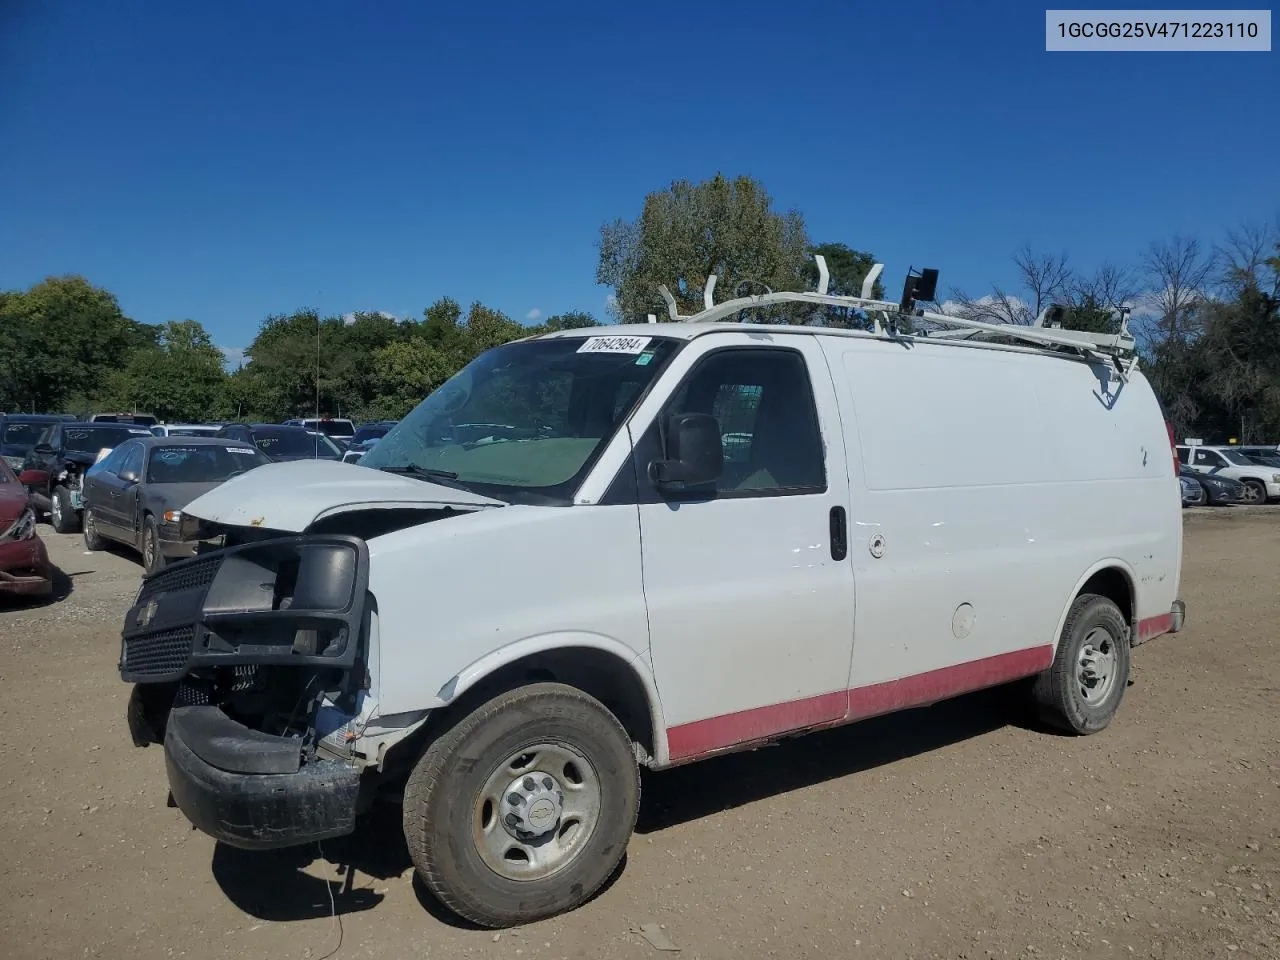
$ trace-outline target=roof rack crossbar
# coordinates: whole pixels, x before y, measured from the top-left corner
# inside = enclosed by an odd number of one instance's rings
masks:
[[[677,302],[665,284],[658,287],[671,320],[692,323],[732,322],[743,311],[779,304],[804,304],[841,307],[865,312],[872,324],[873,334],[907,339],[914,335],[900,332],[899,317],[922,319],[946,328],[922,333],[923,337],[946,340],[974,339],[985,334],[1000,335],[1042,348],[1072,349],[1090,359],[1113,363],[1122,379],[1126,379],[1138,362],[1136,341],[1129,329],[1130,308],[1124,306],[1118,311],[1120,318],[1119,333],[1105,334],[1061,328],[1063,309],[1060,305],[1048,305],[1031,324],[993,323],[918,309],[905,311],[900,303],[870,298],[870,294],[885,267],[880,263],[875,263],[862,283],[861,297],[829,294],[829,272],[824,257],[814,255],[819,275],[817,292],[782,291],[739,297],[716,304],[713,296],[717,278],[714,274],[708,276],[703,295],[704,309],[692,315],[680,315]]]

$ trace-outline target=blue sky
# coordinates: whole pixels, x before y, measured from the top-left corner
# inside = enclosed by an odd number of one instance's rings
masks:
[[[518,318],[581,308],[603,316],[607,291],[594,283],[599,225],[638,213],[645,193],[680,179],[744,173],[762,180],[780,207],[800,209],[815,241],[844,241],[884,259],[891,289],[912,264],[940,267],[943,290],[1013,281],[1008,256],[1024,242],[1067,252],[1084,268],[1106,259],[1133,262],[1148,242],[1183,231],[1215,241],[1231,225],[1280,213],[1280,54],[1051,54],[1044,52],[1044,8],[1025,4],[723,4],[446,4],[347,0],[108,3],[0,1],[0,288],[24,287],[50,274],[78,272],[117,294],[127,314],[145,322],[194,317],[227,348],[247,345],[264,316],[311,305],[330,315],[363,308],[415,315],[439,296],[483,301]]]

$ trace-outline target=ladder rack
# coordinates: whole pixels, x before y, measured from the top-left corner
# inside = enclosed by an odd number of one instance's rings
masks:
[[[717,304],[713,300],[717,277],[713,274],[708,277],[703,293],[704,310],[683,316],[674,297],[665,284],[658,287],[672,321],[692,323],[732,322],[736,315],[746,310],[782,304],[805,304],[840,307],[859,312],[871,322],[873,334],[895,339],[974,340],[991,335],[1002,336],[1053,352],[1071,350],[1088,359],[1112,364],[1123,382],[1138,364],[1136,341],[1129,329],[1129,307],[1119,309],[1119,333],[1103,334],[1061,328],[1063,306],[1049,305],[1030,325],[985,322],[915,308],[912,280],[909,276],[901,303],[874,299],[870,295],[885,265],[878,263],[874,265],[864,281],[859,296],[845,296],[828,293],[829,273],[823,256],[814,255],[819,274],[818,288],[815,292],[781,291],[740,297]],[[900,332],[900,318],[929,321],[946,329],[909,333]],[[658,319],[650,314],[649,323]]]

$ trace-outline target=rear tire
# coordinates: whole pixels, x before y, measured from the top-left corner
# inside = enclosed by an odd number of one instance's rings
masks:
[[[82,525],[84,544],[87,551],[94,552],[102,550],[106,546],[104,537],[98,532],[96,518],[91,508],[85,507],[82,514]]]
[[[484,927],[505,927],[539,920],[573,909],[593,896],[614,872],[624,854],[638,813],[640,780],[631,740],[615,716],[596,699],[577,689],[556,683],[537,683],[504,693],[477,708],[432,743],[415,766],[405,789],[403,824],[410,855],[422,880],[441,903],[460,916]]]
[[[51,524],[57,533],[66,534],[77,532],[80,526],[78,514],[71,503],[70,493],[66,487],[59,486],[54,488],[51,500]]]
[[[1083,594],[1074,601],[1066,619],[1053,664],[1036,678],[1033,693],[1042,720],[1065,732],[1081,735],[1097,733],[1109,725],[1122,700],[1129,680],[1131,647],[1128,624],[1116,604],[1102,595]]]

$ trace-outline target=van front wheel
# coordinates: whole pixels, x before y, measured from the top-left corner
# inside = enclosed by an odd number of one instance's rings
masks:
[[[1033,692],[1043,721],[1067,732],[1082,735],[1096,733],[1106,728],[1119,707],[1129,680],[1131,652],[1127,622],[1115,603],[1106,597],[1086,594],[1077,598],[1069,611],[1053,664],[1036,679]]]
[[[620,863],[636,820],[641,784],[630,738],[613,714],[594,698],[575,688],[555,683],[538,683],[512,690],[483,704],[436,740],[417,763],[406,786],[403,813],[406,839],[415,867],[432,894],[459,916],[486,927],[505,927],[539,920],[578,907],[600,889]]]

